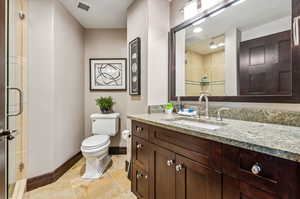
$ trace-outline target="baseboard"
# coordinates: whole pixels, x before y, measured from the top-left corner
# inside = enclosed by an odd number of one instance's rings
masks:
[[[127,148],[125,147],[109,147],[109,154],[112,155],[120,155],[127,154]]]
[[[60,177],[76,163],[82,158],[82,155],[80,151],[79,153],[78,153],[63,164],[52,172],[39,176],[31,178],[27,180],[27,191],[30,191],[35,189],[49,184],[54,182]]]

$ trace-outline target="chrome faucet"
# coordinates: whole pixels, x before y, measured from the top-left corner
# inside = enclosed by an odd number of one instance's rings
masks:
[[[199,111],[199,116],[200,118],[201,109],[200,111],[201,107],[201,106],[203,98],[205,99],[205,118],[208,119],[209,119],[209,104],[208,95],[206,94],[202,94],[199,98],[199,102],[200,106]]]
[[[221,107],[223,108],[218,109],[217,113],[217,117],[216,120],[219,121],[223,121],[223,119],[221,113],[224,111],[229,111],[230,109],[226,107]]]

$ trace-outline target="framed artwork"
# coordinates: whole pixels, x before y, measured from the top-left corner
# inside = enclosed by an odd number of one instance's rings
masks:
[[[125,58],[91,58],[90,61],[90,91],[126,91],[127,89],[127,59]]]
[[[135,39],[129,43],[129,60],[130,72],[129,70],[130,79],[129,83],[130,85],[130,89],[129,94],[132,95],[141,95],[141,42],[140,38],[137,38]]]

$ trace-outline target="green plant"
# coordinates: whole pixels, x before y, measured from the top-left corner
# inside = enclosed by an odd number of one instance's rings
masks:
[[[103,97],[96,99],[96,105],[99,106],[99,107],[103,114],[104,113],[108,113],[112,112],[112,107],[114,103],[112,97],[108,96],[110,97]]]

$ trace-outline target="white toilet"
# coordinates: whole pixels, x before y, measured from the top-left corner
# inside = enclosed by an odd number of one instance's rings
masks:
[[[110,136],[114,136],[118,133],[119,129],[119,117],[120,117],[119,113],[113,113],[111,114],[92,114],[90,117],[92,121],[92,136],[87,138],[82,142],[81,149],[82,153],[86,160],[86,167],[85,172],[82,178],[87,179],[96,179],[100,178],[111,160],[111,158],[108,153],[110,142]]]

